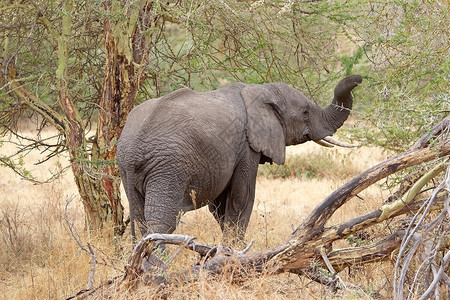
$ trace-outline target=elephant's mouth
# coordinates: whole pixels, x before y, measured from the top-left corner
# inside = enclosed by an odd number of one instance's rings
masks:
[[[306,132],[308,133],[304,133],[301,137],[297,142],[297,144],[298,144],[304,143],[308,141],[315,140],[311,137],[310,133]]]

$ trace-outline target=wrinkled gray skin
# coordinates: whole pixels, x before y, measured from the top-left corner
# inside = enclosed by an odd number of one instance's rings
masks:
[[[300,92],[285,83],[273,83],[261,85],[238,83],[212,91],[201,93],[185,88],[178,90],[160,98],[146,101],[133,109],[128,118],[118,143],[117,156],[120,172],[130,206],[131,229],[134,237],[134,220],[138,223],[142,234],[149,233],[171,233],[175,230],[180,213],[196,209],[207,205],[227,237],[243,238],[251,214],[254,201],[257,170],[259,163],[272,162],[282,165],[285,161],[285,146],[298,144],[332,135],[346,120],[352,106],[352,97],[350,91],[363,80],[360,75],[352,75],[340,81],[335,89],[333,103],[323,110]]]

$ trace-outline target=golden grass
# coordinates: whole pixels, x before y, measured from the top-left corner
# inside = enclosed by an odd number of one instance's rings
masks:
[[[0,241],[1,245],[0,260],[0,299],[46,299],[65,298],[86,287],[90,268],[88,255],[80,249],[69,232],[64,217],[65,198],[78,195],[70,172],[52,183],[43,185],[34,185],[19,178],[8,169],[0,168]],[[300,146],[288,147],[287,156],[321,153],[334,163],[328,174],[349,174],[344,176],[326,175],[311,178],[299,177],[277,178],[258,177],[254,209],[246,237],[247,241],[256,240],[252,250],[261,249],[279,244],[288,238],[293,226],[297,227],[313,208],[331,192],[347,180],[351,175],[362,171],[385,157],[379,149],[362,148],[353,150],[341,149],[321,149],[313,143]],[[226,275],[220,281],[203,278],[197,282],[169,289],[171,299],[300,299],[318,299],[333,297],[328,289],[305,278],[290,274],[282,274],[277,276],[263,276],[239,285],[231,284]],[[109,264],[114,263],[118,270],[98,264],[95,279],[95,285],[120,272],[132,248],[128,234],[120,242],[113,242],[107,229],[104,236],[90,237],[83,233],[84,224],[82,205],[77,197],[68,207],[68,219],[75,223],[75,228],[84,244],[89,242],[99,249],[98,261]],[[176,232],[197,237],[199,242],[215,244],[221,241],[221,231],[206,207],[182,216]],[[377,291],[391,275],[392,266],[388,263],[379,263],[371,266],[341,272],[341,276],[351,282],[360,284],[367,291]],[[330,222],[334,223],[341,222],[374,209],[384,200],[385,194],[380,188],[374,187],[360,195],[365,200],[355,199],[339,210]],[[42,166],[29,165],[41,179],[59,164],[67,163],[61,157],[60,161],[53,160]],[[184,250],[175,260],[172,270],[180,269],[191,264],[197,258]],[[360,298],[370,299],[370,295],[357,288],[338,292],[334,297],[351,299]],[[162,296],[149,289],[140,289],[128,298],[139,299]],[[3,146],[0,151],[13,151],[9,146]],[[37,158],[37,154],[29,158],[30,163]],[[117,299],[124,299],[125,295],[117,295]]]

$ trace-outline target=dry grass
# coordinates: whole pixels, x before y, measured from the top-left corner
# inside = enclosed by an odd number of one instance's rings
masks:
[[[21,180],[9,170],[0,168],[0,241],[1,245],[0,260],[0,299],[51,299],[68,297],[77,291],[85,288],[90,269],[89,262],[90,257],[78,247],[68,230],[64,218],[65,199],[77,193],[70,173],[50,184],[36,185]],[[252,249],[261,249],[281,243],[290,235],[293,226],[298,226],[313,208],[332,191],[346,181],[349,177],[371,166],[385,157],[378,149],[321,149],[313,143],[304,145],[288,148],[288,157],[309,155],[311,160],[327,158],[329,170],[319,175],[281,178],[269,178],[272,176],[258,176],[254,210],[247,233],[247,240],[256,240]],[[220,281],[203,278],[197,282],[170,289],[170,299],[290,299],[297,298],[308,299],[331,298],[362,298],[371,299],[370,293],[380,288],[390,276],[392,268],[389,263],[381,263],[340,273],[347,280],[361,285],[363,289],[349,289],[333,295],[324,287],[292,274],[283,274],[276,276],[263,276],[240,285],[231,284],[226,275]],[[98,260],[109,265],[114,263],[118,270],[109,266],[97,265],[95,280],[97,284],[121,271],[131,248],[129,236],[118,243],[109,238],[109,233],[105,232],[104,236],[94,237],[83,234],[83,213],[81,204],[77,198],[68,208],[68,217],[73,223],[83,243],[89,242],[98,248]],[[200,242],[213,244],[221,241],[220,229],[206,208],[182,215],[177,232],[197,237]],[[372,210],[384,200],[383,190],[375,187],[360,196],[365,200],[355,199],[337,212],[331,222],[340,222]],[[175,260],[173,270],[179,269],[192,263],[196,258],[184,250]],[[43,176],[65,160],[48,162],[46,166],[32,167],[38,176]],[[154,291],[141,289],[135,292],[132,298],[160,297]],[[117,295],[117,299],[123,299],[125,295]],[[5,146],[2,151],[13,151]],[[29,157],[31,162],[38,157]]]

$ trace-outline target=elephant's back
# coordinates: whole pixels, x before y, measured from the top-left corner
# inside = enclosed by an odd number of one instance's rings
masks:
[[[128,118],[122,134],[129,135],[128,140],[143,135],[149,138],[154,138],[166,136],[173,137],[183,133],[187,139],[190,133],[211,134],[223,134],[223,131],[230,129],[230,125],[237,122],[244,123],[246,118],[244,105],[240,97],[240,90],[233,85],[213,91],[203,93],[194,91],[188,88],[178,90],[160,98],[147,100],[133,109]]]

